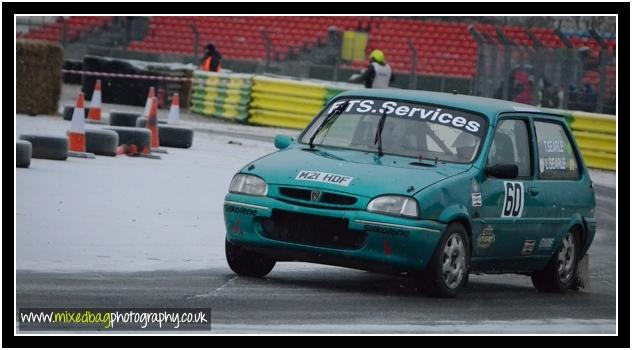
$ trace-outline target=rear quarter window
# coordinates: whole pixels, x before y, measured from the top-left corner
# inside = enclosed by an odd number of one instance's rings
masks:
[[[544,179],[550,179],[569,180],[578,179],[580,175],[578,159],[566,132],[564,127],[560,124],[552,122],[536,121],[534,123],[537,141],[538,149],[539,178]]]

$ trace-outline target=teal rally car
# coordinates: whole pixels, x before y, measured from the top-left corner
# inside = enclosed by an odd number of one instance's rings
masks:
[[[563,117],[545,112],[531,106],[493,99],[443,93],[391,89],[385,90],[370,89],[345,92],[330,101],[296,139],[281,135],[274,138],[278,151],[249,163],[234,176],[224,203],[227,263],[236,274],[265,277],[279,261],[303,261],[412,276],[426,294],[445,297],[454,297],[466,282],[470,273],[516,273],[529,275],[538,290],[559,292],[580,287],[588,271],[588,251],[596,231],[595,198],[591,180],[571,131]]]

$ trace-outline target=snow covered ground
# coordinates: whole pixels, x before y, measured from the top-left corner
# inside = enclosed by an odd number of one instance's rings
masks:
[[[65,161],[32,159],[30,169],[15,168],[15,207],[16,299],[18,307],[109,307],[122,304],[143,307],[212,307],[214,333],[502,333],[510,334],[611,333],[616,331],[615,197],[616,175],[612,172],[591,170],[591,179],[605,188],[597,188],[598,232],[590,251],[592,289],[568,294],[537,293],[526,275],[472,275],[463,295],[453,301],[425,298],[412,291],[410,282],[396,277],[321,265],[300,263],[279,263],[266,279],[253,279],[234,275],[225,263],[224,246],[223,199],[234,173],[254,159],[275,151],[272,141],[275,134],[297,135],[299,131],[234,124],[183,112],[183,124],[196,128],[191,149],[169,149],[160,160],[123,156],[112,157],[98,156],[94,159],[69,158]],[[15,135],[30,133],[64,135],[70,124],[59,116],[17,116]],[[105,116],[113,109],[140,113],[143,108],[105,104]],[[63,104],[70,104],[78,88],[66,85]],[[167,111],[160,110],[159,119],[166,118]],[[89,124],[89,128],[103,127]]]
[[[16,269],[55,270],[101,270],[190,269],[206,268],[220,260],[224,262],[223,245],[224,229],[222,204],[233,174],[250,161],[276,150],[271,142],[238,139],[196,131],[191,149],[171,149],[159,160],[122,156],[112,157],[98,156],[94,159],[69,158],[65,161],[33,159],[29,169],[16,168]],[[58,117],[32,117],[18,115],[15,135],[26,133],[40,133],[64,135],[69,123]],[[240,144],[228,143],[237,140]]]
[[[191,149],[171,149],[158,160],[122,156],[112,157],[98,156],[94,159],[69,158],[66,162],[33,158],[29,169],[16,168],[16,269],[59,271],[106,270],[111,271],[207,268],[224,261],[223,246],[224,229],[222,203],[233,174],[250,161],[276,150],[271,141],[260,141],[256,139],[270,139],[278,133],[296,135],[298,131],[241,125],[212,121],[200,116],[185,115],[183,123],[197,128]],[[16,120],[16,137],[25,133],[64,135],[70,123],[57,116],[31,116],[17,115]],[[595,183],[614,188],[614,172],[590,171]],[[122,109],[136,111],[142,107],[106,106],[105,110]],[[88,128],[97,128],[102,126],[88,124]]]

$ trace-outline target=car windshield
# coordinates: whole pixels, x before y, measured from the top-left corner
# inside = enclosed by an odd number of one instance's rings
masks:
[[[307,144],[315,132],[313,146],[327,146],[373,152],[378,152],[378,146],[381,141],[382,153],[387,154],[457,163],[471,163],[474,159],[487,129],[486,119],[475,114],[443,107],[431,106],[410,102],[373,99],[341,99],[329,105],[302,135],[301,142]],[[337,107],[342,106],[345,102],[347,105],[341,113],[335,113]],[[380,119],[384,119],[380,134]],[[329,121],[321,126],[329,114]]]

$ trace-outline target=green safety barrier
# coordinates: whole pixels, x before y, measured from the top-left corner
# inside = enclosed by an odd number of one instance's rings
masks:
[[[201,71],[195,71],[193,75],[194,79],[192,89],[191,106],[191,110],[204,115],[240,121],[242,122],[247,120],[252,86],[252,75],[247,74],[225,73],[221,73]]]
[[[349,84],[313,80],[307,81],[298,80],[287,77],[275,77],[256,75],[225,73],[211,73],[197,70],[194,74],[193,94],[191,99],[192,111],[206,115],[246,122],[250,124],[300,129],[304,128],[320,111],[327,102],[340,93],[361,86]],[[610,170],[616,170],[616,116],[575,111],[547,109],[542,108],[542,110],[563,115],[568,121],[588,167]]]

